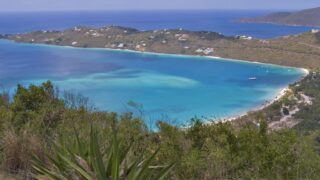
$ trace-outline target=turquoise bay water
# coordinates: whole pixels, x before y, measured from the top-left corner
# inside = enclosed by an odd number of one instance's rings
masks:
[[[276,66],[264,64],[235,61],[229,61],[221,59],[214,59],[203,57],[137,53],[133,52],[99,49],[87,49],[27,44],[22,44],[0,40],[0,82],[3,87],[13,90],[17,83],[27,85],[31,83],[38,84],[49,79],[61,89],[74,90],[90,98],[100,110],[123,112],[136,110],[127,105],[130,100],[142,105],[147,123],[152,124],[157,120],[165,120],[175,124],[183,124],[195,116],[206,118],[221,118],[236,115],[258,106],[275,97],[278,92],[289,84],[301,78],[303,72],[299,69]],[[250,80],[251,77],[256,77],[256,80]]]

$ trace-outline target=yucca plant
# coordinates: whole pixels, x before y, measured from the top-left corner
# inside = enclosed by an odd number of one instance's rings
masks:
[[[134,160],[131,160],[130,155],[130,146],[124,150],[120,148],[120,144],[115,130],[112,134],[112,138],[110,146],[107,150],[102,150],[102,146],[99,145],[97,131],[91,128],[90,138],[89,141],[81,140],[77,132],[75,130],[75,141],[74,145],[66,144],[60,141],[60,143],[54,145],[54,153],[47,155],[49,163],[45,163],[35,156],[33,162],[33,167],[35,171],[35,178],[40,179],[45,178],[58,180],[63,179],[75,179],[98,180],[115,180],[124,179],[133,180],[150,179],[154,180],[163,179],[173,167],[173,164],[162,166],[156,166],[152,165],[158,151],[155,151],[150,157],[145,158],[143,152],[139,157]]]

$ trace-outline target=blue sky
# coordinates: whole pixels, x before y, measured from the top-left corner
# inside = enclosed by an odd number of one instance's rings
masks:
[[[315,7],[320,6],[320,0],[0,0],[0,11],[42,11],[69,10],[109,10],[128,9],[132,10],[141,9],[301,9]]]

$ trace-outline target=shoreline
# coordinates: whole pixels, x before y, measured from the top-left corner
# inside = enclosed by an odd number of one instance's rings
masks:
[[[219,120],[213,122],[216,123],[222,123],[231,122],[239,119],[240,118],[244,117],[244,116],[248,115],[249,112],[256,112],[264,109],[268,107],[273,104],[279,100],[284,96],[285,96],[286,92],[290,90],[288,87],[286,87],[277,92],[276,97],[262,104],[248,110],[248,111],[240,113],[239,115],[236,115]]]
[[[202,58],[202,60],[211,60],[213,59],[219,61],[228,61],[242,63],[250,63],[268,65],[276,67],[289,68],[291,68],[301,70],[305,73],[306,71],[308,72],[309,70],[305,68],[292,66],[281,65],[277,64],[267,63],[256,61],[251,61],[247,60],[239,59],[226,58],[217,56],[210,56],[191,54],[185,54],[169,53],[153,52],[145,51],[141,51],[129,49],[110,48],[96,47],[81,47],[66,45],[47,44],[39,43],[33,43],[21,42],[8,39],[0,39],[0,41],[6,41],[28,45],[44,46],[56,48],[71,48],[89,50],[111,51],[120,52],[134,53],[139,54],[154,55],[158,55],[169,56],[190,58],[193,57],[198,58]]]
[[[213,124],[231,122],[237,120],[240,118],[244,117],[244,116],[248,115],[249,112],[256,112],[264,109],[270,106],[279,100],[286,95],[287,92],[291,90],[290,89],[288,86],[284,88],[279,90],[275,97],[271,100],[267,101],[264,103],[248,110],[248,111],[240,113],[239,115],[235,115],[230,117],[223,118],[223,119],[210,122],[208,123],[211,124],[211,123]],[[298,82],[302,80],[307,76],[308,76],[310,72],[308,69],[302,68],[301,69],[305,74],[299,80],[295,81]]]

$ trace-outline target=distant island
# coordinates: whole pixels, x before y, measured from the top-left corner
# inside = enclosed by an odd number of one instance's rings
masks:
[[[2,35],[3,38],[18,42],[43,44],[89,48],[99,48],[122,49],[144,52],[150,52],[174,54],[196,55],[218,57],[251,61],[303,68],[320,67],[320,32],[316,30],[297,35],[288,36],[275,39],[266,40],[256,39],[252,37],[244,36],[225,36],[219,33],[204,31],[190,31],[182,29],[166,29],[146,31],[140,31],[136,29],[116,26],[110,26],[108,27],[95,28],[85,27],[76,27],[60,31],[48,31],[44,30],[21,34],[9,35]]]
[[[251,23],[267,23],[280,24],[287,25],[308,26],[320,26],[320,7],[317,8],[307,9],[301,11],[295,12],[282,12],[274,13],[269,15],[253,18],[246,18],[240,19],[240,22]]]

